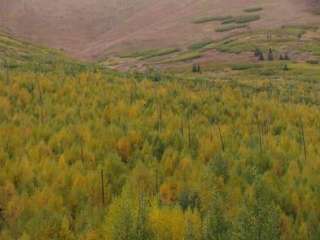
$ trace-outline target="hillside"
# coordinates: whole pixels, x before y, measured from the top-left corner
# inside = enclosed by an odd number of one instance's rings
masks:
[[[64,60],[68,60],[68,59],[63,52],[56,50],[44,47],[27,42],[20,41],[12,37],[7,34],[0,34],[0,57],[1,61],[6,61],[12,64],[19,66],[26,64],[46,63],[51,62],[58,62]]]
[[[62,49],[73,56],[85,59],[96,59],[104,56],[108,53],[133,51],[134,50],[159,47],[164,48],[173,47],[183,48],[205,39],[218,40],[235,32],[262,29],[277,28],[289,24],[302,24],[319,23],[319,18],[310,13],[313,7],[311,0],[270,0],[266,1],[248,0],[231,0],[227,1],[211,0],[204,0],[200,1],[194,0],[120,0],[97,0],[88,2],[84,0],[58,0],[54,1],[48,0],[11,0],[9,1],[1,1],[0,14],[0,27],[4,30],[15,36],[51,47]],[[198,19],[222,17],[227,15],[239,17],[245,15],[260,15],[258,20],[246,24],[246,28],[238,28],[229,32],[216,31],[220,24],[216,21],[210,21],[199,24],[194,24]],[[249,11],[256,8],[261,8],[260,12]]]
[[[320,238],[319,176],[320,158],[318,147],[320,143],[319,79],[320,69],[318,62],[300,63],[289,61],[266,61],[258,64],[234,63],[214,64],[203,69],[201,73],[191,73],[191,69],[179,72],[121,73],[103,69],[98,66],[81,65],[69,59],[61,59],[57,61],[38,62],[37,69],[21,60],[10,70],[8,79],[6,68],[1,64],[0,74],[0,240],[52,240],[124,240],[140,239],[159,240],[201,240],[205,239],[242,240],[268,239],[279,240],[315,240]],[[12,49],[12,42],[29,56],[30,46],[15,40],[7,40],[4,49]],[[34,53],[47,52],[36,46]],[[11,60],[16,62],[17,56],[13,54]]]
[[[200,64],[203,66],[215,64],[234,64],[238,63],[257,64],[261,63],[268,59],[269,54],[271,49],[273,59],[278,60],[286,56],[291,60],[297,62],[320,61],[319,41],[320,37],[320,30],[318,25],[285,25],[280,28],[271,29],[267,31],[263,30],[253,30],[249,32],[236,33],[217,41],[207,39],[192,44],[185,48],[152,48],[144,50],[129,51],[129,53],[109,55],[100,61],[100,64],[113,68],[124,71],[134,70],[145,71],[150,68],[169,69],[186,68],[190,69],[193,64]],[[262,54],[262,60],[257,55],[257,51]]]

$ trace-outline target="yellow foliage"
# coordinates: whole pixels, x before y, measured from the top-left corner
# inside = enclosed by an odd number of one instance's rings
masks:
[[[117,147],[118,153],[124,162],[128,162],[128,160],[130,156],[132,149],[132,147],[129,139],[127,138],[129,137],[122,137],[122,138],[118,140]]]
[[[210,139],[210,137],[207,137],[203,138],[199,141],[200,143],[199,154],[200,152],[200,158],[202,162],[207,163],[213,158],[214,154],[218,152],[221,148],[221,145],[218,139],[220,137],[217,135],[213,137],[215,138],[214,139]]]
[[[160,195],[162,203],[167,204],[171,204],[175,203],[178,199],[179,194],[180,190],[180,186],[179,185],[176,181],[172,180],[163,184],[160,189]]]
[[[90,231],[84,235],[81,239],[82,240],[100,240],[101,238],[97,233],[96,231],[92,230]],[[109,239],[107,235],[106,238],[106,240],[108,240]]]
[[[1,114],[5,114],[8,115],[10,110],[11,110],[11,105],[10,101],[7,97],[1,96],[0,97],[0,112]]]
[[[72,231],[70,229],[70,224],[68,218],[65,216],[62,221],[60,230],[59,235],[60,238],[64,240],[70,240],[74,239],[74,237]]]
[[[31,238],[27,233],[23,233],[22,236],[17,240],[31,240]]]
[[[183,212],[178,208],[164,208],[160,209],[154,206],[151,210],[149,217],[150,225],[153,233],[156,237],[156,239],[161,240],[183,240],[185,235],[185,218]]]
[[[179,157],[177,153],[173,149],[169,148],[164,152],[162,159],[163,158],[162,160],[164,164],[164,168],[166,175],[171,176],[173,175],[176,168],[179,162]]]
[[[139,197],[142,193],[143,194],[151,197],[154,192],[155,185],[154,178],[153,174],[148,168],[141,164],[137,164],[139,165],[133,170],[130,183],[132,184],[133,188]]]
[[[25,208],[24,199],[19,197],[20,196],[14,195],[7,204],[6,213],[6,217],[11,220],[10,221],[11,223],[15,223],[17,221],[24,209]]]

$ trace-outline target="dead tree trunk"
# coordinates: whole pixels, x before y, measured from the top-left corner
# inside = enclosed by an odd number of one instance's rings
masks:
[[[257,122],[259,137],[259,142],[260,152],[264,151],[263,150],[263,135],[262,137],[263,132],[262,125],[261,126],[260,122]]]
[[[221,145],[221,148],[224,153],[225,150],[225,146],[222,134],[221,130],[219,125],[217,125],[218,130],[219,134],[220,141]]]
[[[184,135],[184,125],[183,118],[181,118],[180,127],[180,131],[183,138]]]
[[[4,60],[5,73],[6,79],[6,83],[9,84],[10,84],[10,78],[9,69],[9,65],[7,60]]]
[[[191,146],[191,131],[190,120],[188,117],[188,122],[187,126],[188,130],[188,145],[190,149]]]
[[[161,133],[161,129],[162,125],[161,126],[162,120],[162,108],[161,103],[159,103],[158,110],[158,127],[159,135]]]
[[[307,151],[305,137],[304,125],[302,119],[300,119],[300,127],[302,142],[304,154],[304,159],[306,162],[307,158]]]
[[[101,197],[102,205],[104,208],[105,204],[105,198],[104,183],[104,172],[102,169],[100,174],[101,180]]]

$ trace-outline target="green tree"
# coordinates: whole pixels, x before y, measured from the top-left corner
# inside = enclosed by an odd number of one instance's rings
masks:
[[[225,215],[224,208],[225,210],[222,194],[218,192],[219,193],[215,192],[214,195],[213,200],[210,206],[209,210],[205,219],[206,223],[206,226],[204,234],[205,239],[210,240],[226,240],[230,239],[230,233],[231,225],[226,216]]]
[[[233,239],[242,240],[280,240],[280,214],[279,210],[274,203],[272,199],[271,194],[264,183],[260,179],[255,182],[254,191],[255,189],[255,199],[251,202],[246,203],[240,213],[239,219],[235,225],[235,230],[233,235]]]

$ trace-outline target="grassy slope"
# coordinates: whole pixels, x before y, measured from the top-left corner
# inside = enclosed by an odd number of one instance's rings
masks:
[[[63,56],[63,53],[56,50],[49,49],[31,44],[26,42],[19,41],[7,35],[0,34],[0,58],[5,59],[11,62],[15,62],[18,64],[30,62],[41,62],[58,61],[66,58],[66,56]]]
[[[317,47],[316,49],[319,34],[318,27],[312,26],[296,25],[298,26],[293,25],[291,26],[284,26],[279,29],[268,31],[271,35],[271,39],[267,38],[267,31],[260,31],[249,33],[240,34],[226,39],[221,41],[218,41],[209,45],[205,46],[206,49],[215,49],[222,52],[235,53],[239,53],[251,51],[252,52],[258,48],[266,52],[270,48],[276,51],[301,52],[310,52],[311,54],[318,55]],[[307,36],[311,34],[315,34],[312,38]]]
[[[67,56],[62,52],[57,50],[51,49],[36,45],[26,42],[15,39],[9,36],[4,34],[0,34],[0,68],[2,71],[7,73],[7,68],[9,74],[16,69],[18,71],[31,72],[29,71],[38,72],[48,72],[56,70],[54,69],[59,69],[64,71],[64,73],[69,73],[76,72],[82,69],[87,69],[95,64],[84,64],[84,63],[71,58]]]
[[[252,57],[249,60],[248,56],[253,56],[254,50],[259,49],[266,55],[269,49],[272,49],[276,60],[279,58],[280,54],[284,55],[286,53],[294,60],[300,61],[319,60],[320,54],[318,43],[320,36],[320,32],[318,26],[308,25],[288,25],[280,28],[266,31],[252,31],[249,33],[237,33],[223,39],[216,41],[207,38],[202,41],[196,42],[188,47],[180,50],[181,51],[173,51],[170,49],[156,49],[128,54],[127,55],[128,59],[134,60],[139,63],[154,65],[159,64],[176,63],[182,63],[189,66],[192,61],[199,61],[203,63],[208,62],[224,61],[226,60],[230,62],[232,54],[240,57],[243,56],[244,61],[252,62],[256,62],[256,59]],[[219,52],[219,57],[217,61],[214,56],[210,58],[205,57],[214,51]],[[164,52],[166,54],[153,54],[149,58],[147,54],[158,53]],[[233,27],[233,25],[226,24],[225,27]],[[271,34],[271,39],[268,39],[268,34]],[[123,59],[120,59],[120,62],[124,63]],[[146,58],[142,56],[146,54]],[[128,62],[128,66],[130,66],[130,62]],[[118,65],[114,62],[114,66]]]

